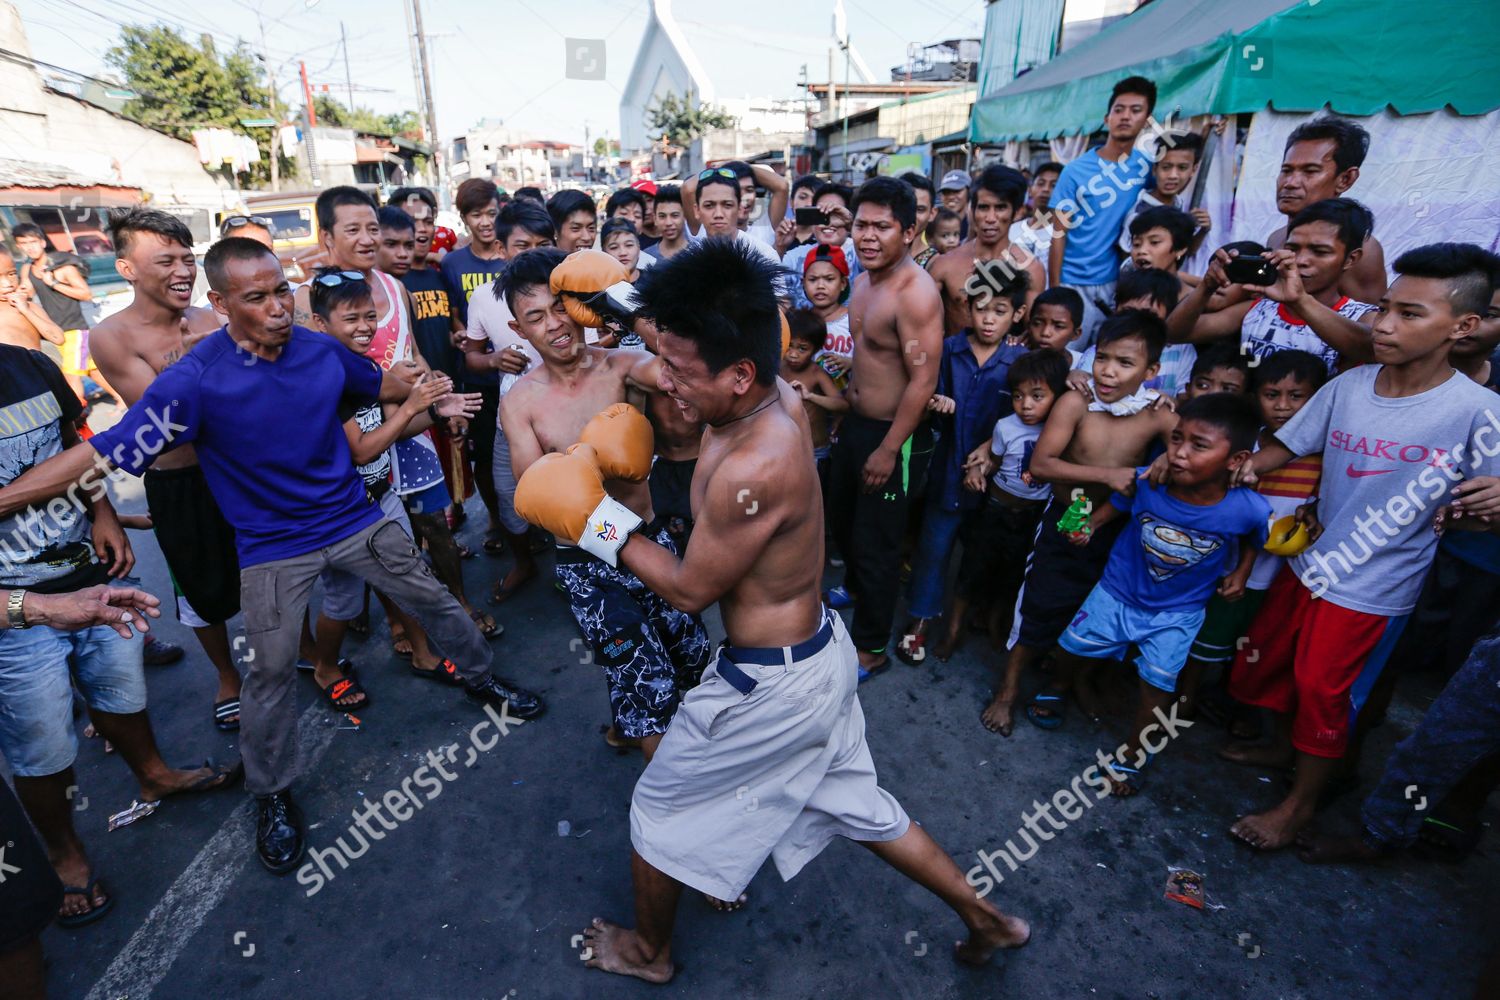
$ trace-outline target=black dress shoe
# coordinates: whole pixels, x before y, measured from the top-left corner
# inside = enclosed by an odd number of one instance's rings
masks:
[[[285,875],[297,867],[305,853],[305,834],[302,815],[286,789],[266,796],[257,796],[258,815],[256,845],[258,855],[263,865],[274,874]]]
[[[507,714],[520,720],[531,720],[543,714],[546,706],[540,696],[515,686],[490,674],[479,685],[464,684],[465,693],[472,700],[504,709]]]
[[[181,646],[164,640],[152,637],[147,639],[143,653],[143,663],[148,666],[162,666],[177,662],[184,658],[185,653]]]

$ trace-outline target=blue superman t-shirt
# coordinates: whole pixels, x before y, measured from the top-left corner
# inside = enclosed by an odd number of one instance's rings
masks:
[[[1239,558],[1239,539],[1249,535],[1258,546],[1266,541],[1271,510],[1267,501],[1254,490],[1242,487],[1230,489],[1222,501],[1206,506],[1190,504],[1170,496],[1166,487],[1155,486],[1138,478],[1134,495],[1113,494],[1109,502],[1132,520],[1114,543],[1100,584],[1117,600],[1150,611],[1180,611],[1201,609],[1216,589],[1219,579],[1234,568]]]

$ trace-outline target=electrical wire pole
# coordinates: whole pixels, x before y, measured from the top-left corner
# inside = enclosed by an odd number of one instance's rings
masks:
[[[413,73],[414,92],[419,120],[418,130],[424,140],[431,140],[427,133],[427,123],[426,104],[423,97],[422,77],[416,45],[416,35],[409,0],[403,0],[403,12],[406,20],[407,38],[409,44],[410,60]]]
[[[341,37],[341,46],[346,74],[346,83],[348,91],[349,105],[351,119],[352,121],[355,109],[354,91],[350,69],[346,31],[344,23],[340,21]]]
[[[448,207],[450,199],[446,158],[442,151],[437,125],[431,85],[430,60],[428,56],[419,0],[411,0],[422,85],[422,94],[426,109],[428,129],[430,134],[429,140],[434,160],[437,166],[438,186],[438,197],[441,206]]]

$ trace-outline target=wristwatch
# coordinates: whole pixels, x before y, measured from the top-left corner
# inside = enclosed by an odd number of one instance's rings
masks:
[[[7,616],[9,628],[19,630],[29,628],[29,624],[24,618],[23,605],[26,591],[19,589],[11,590],[7,606]]]

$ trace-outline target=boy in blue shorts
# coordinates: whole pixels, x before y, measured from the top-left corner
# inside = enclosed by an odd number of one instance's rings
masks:
[[[1249,488],[1230,486],[1234,474],[1251,456],[1261,422],[1253,405],[1241,395],[1211,393],[1184,403],[1168,445],[1169,477],[1162,487],[1140,478],[1132,495],[1117,492],[1091,512],[1088,524],[1068,537],[1076,545],[1087,545],[1096,530],[1126,514],[1131,520],[1113,544],[1103,575],[1059,640],[1063,654],[1058,668],[1078,667],[1078,659],[1116,659],[1136,645],[1140,700],[1131,734],[1106,767],[1114,796],[1132,795],[1139,787],[1140,770],[1167,742],[1152,743],[1151,735],[1159,729],[1169,739],[1187,725],[1164,711],[1173,703],[1176,681],[1205,616],[1204,608],[1226,574],[1253,555],[1266,538],[1271,505]]]

